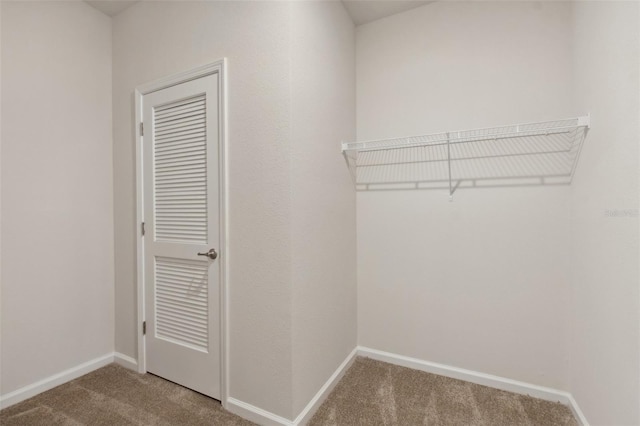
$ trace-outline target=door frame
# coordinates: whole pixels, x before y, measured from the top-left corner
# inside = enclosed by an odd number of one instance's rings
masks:
[[[229,232],[228,213],[228,186],[227,93],[227,59],[223,58],[214,62],[180,73],[161,78],[135,88],[135,116],[134,127],[136,146],[135,150],[136,160],[136,222],[135,233],[136,237],[137,275],[137,360],[139,373],[146,373],[146,348],[142,325],[145,320],[145,299],[144,242],[141,228],[144,216],[143,151],[142,147],[143,137],[140,124],[143,120],[143,96],[150,93],[213,74],[218,74],[218,120],[219,160],[218,169],[219,185],[220,277],[220,394],[222,405],[226,407],[226,402],[229,395],[228,366],[229,362],[228,351],[228,313],[229,253],[228,236]]]

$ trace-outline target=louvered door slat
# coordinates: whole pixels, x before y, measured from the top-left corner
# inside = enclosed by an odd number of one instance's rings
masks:
[[[155,305],[156,333],[158,337],[174,340],[205,350],[207,349],[208,335],[208,300],[207,281],[208,263],[204,261],[195,261],[160,257],[156,257],[155,266],[155,287],[156,301]]]
[[[159,173],[167,173],[179,171],[198,169],[203,169],[203,164],[199,161],[189,161],[184,164],[171,164],[166,166],[156,165],[156,171]]]
[[[184,158],[190,158],[193,160],[199,159],[203,157],[206,151],[200,148],[199,152],[187,152],[171,153],[168,155],[158,154],[156,158],[156,164],[172,164],[177,161],[184,161]]]
[[[187,121],[196,119],[196,120],[200,119],[200,113],[203,107],[204,109],[204,104],[201,106],[193,107],[187,110],[180,111],[173,114],[166,114],[158,113],[156,117],[164,119],[162,126],[170,125],[178,121]]]
[[[156,180],[159,185],[164,184],[162,182],[171,183],[179,179],[188,179],[200,182],[204,182],[206,171],[204,170],[192,170],[183,172],[183,176],[175,176],[168,174],[161,173]]]
[[[190,105],[200,104],[204,104],[204,99],[201,97],[196,97],[192,98],[189,98],[164,105],[155,107],[158,113],[169,113],[174,112]]]
[[[163,312],[164,318],[158,321],[162,322],[166,319],[169,324],[178,325],[185,330],[192,330],[206,335],[207,329],[207,320],[202,320],[184,317],[182,313],[176,314],[168,310]]]
[[[173,117],[177,117],[181,115],[190,114],[203,108],[206,103],[202,101],[198,101],[182,105],[168,109],[164,109],[161,107],[156,107],[156,112],[157,116],[165,119],[169,119]]]
[[[158,300],[157,303],[163,305],[163,309],[167,312],[168,315],[178,315],[182,318],[188,318],[192,321],[199,323],[207,323],[204,321],[199,317],[197,312],[194,312],[190,309],[186,307],[181,306],[177,307],[171,304],[166,304]]]
[[[186,146],[191,147],[196,147],[201,148],[205,146],[205,140],[185,140],[187,141],[182,141],[171,145],[163,146],[158,146],[156,150],[157,153],[162,153],[170,151],[174,151],[182,149]]]
[[[156,293],[156,306],[166,305],[173,306],[180,309],[190,309],[194,312],[200,313],[206,306],[205,304],[195,301],[184,302],[181,297],[177,297],[160,293]]]
[[[205,218],[207,214],[206,189],[207,174],[206,169],[206,142],[205,127],[206,117],[205,96],[198,97],[154,108],[154,144],[155,186],[156,192],[155,203],[155,237],[157,241],[177,242],[182,241],[207,243],[207,221],[186,223],[182,221],[186,212],[198,214]],[[173,189],[170,193],[167,189]]]
[[[163,181],[170,180],[175,178],[184,177],[200,177],[206,171],[201,168],[193,168],[195,169],[177,170],[171,170],[162,172],[158,174],[157,181]]]
[[[195,305],[195,307],[191,304],[186,304],[182,303],[179,299],[157,295],[155,300],[156,306],[162,306],[164,309],[177,311],[183,314],[188,315],[192,315],[197,318],[201,318],[200,313],[200,307]]]
[[[166,143],[181,139],[188,138],[193,138],[200,137],[204,136],[204,132],[205,132],[204,128],[187,128],[180,132],[173,132],[157,136],[158,143]]]
[[[156,130],[159,132],[168,132],[174,129],[180,129],[186,126],[195,126],[202,127],[205,125],[205,121],[201,114],[200,115],[198,111],[192,115],[183,117],[175,118],[162,122],[164,123],[156,125]]]
[[[158,141],[156,145],[160,148],[168,147],[174,145],[182,143],[187,143],[195,141],[201,141],[205,139],[205,135],[197,135],[193,136],[191,135],[187,135],[183,137],[178,137],[168,140],[162,141]]]
[[[202,142],[198,142],[194,143],[187,143],[177,146],[173,146],[169,148],[161,149],[156,149],[156,154],[157,158],[165,157],[170,156],[170,157],[174,156],[179,153],[199,151],[205,151],[205,144]]]
[[[166,140],[184,136],[188,134],[203,133],[205,128],[204,121],[199,123],[187,122],[182,122],[181,122],[168,127],[169,128],[156,128],[156,137],[160,140],[166,141]]]

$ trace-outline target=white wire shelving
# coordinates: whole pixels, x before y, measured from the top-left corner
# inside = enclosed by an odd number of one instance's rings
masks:
[[[473,187],[528,185],[555,185],[570,184],[574,173],[583,143],[590,125],[590,115],[573,118],[471,130],[447,132],[418,136],[342,143],[342,151],[357,190],[361,191],[448,188],[450,199],[458,188]]]

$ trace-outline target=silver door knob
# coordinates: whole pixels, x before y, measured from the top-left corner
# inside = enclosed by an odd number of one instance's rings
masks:
[[[215,249],[211,249],[207,252],[203,253],[197,253],[199,257],[200,256],[206,256],[213,260],[215,260],[218,256],[218,255]]]

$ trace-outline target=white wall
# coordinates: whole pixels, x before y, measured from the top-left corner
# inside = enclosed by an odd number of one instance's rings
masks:
[[[640,425],[640,359],[639,228],[638,217],[639,197],[640,81],[640,8],[638,2],[577,2],[574,7],[574,67],[575,109],[592,112],[592,125],[571,190],[571,259],[572,277],[570,390],[592,425]]]
[[[2,2],[2,125],[2,241],[1,372],[0,393],[5,394],[77,365],[113,351],[113,192],[111,129],[111,27],[109,18],[82,2]]]
[[[112,77],[110,20],[82,2],[2,2],[2,148],[1,395],[113,350],[114,329],[116,350],[135,358],[135,174],[132,111],[134,87],[140,84],[224,57],[229,58],[231,227],[231,396],[288,418],[295,417],[356,343],[354,197],[336,141],[353,139],[354,101],[353,27],[339,3],[218,2],[212,3],[141,2],[114,19]],[[593,424],[639,424],[640,359],[638,241],[638,3],[436,3],[357,28],[357,137],[366,139],[557,118],[592,112],[593,122],[572,187],[461,189],[450,204],[445,191],[363,192],[357,195],[358,343],[366,346],[571,391]],[[111,142],[111,83],[113,87],[113,158]],[[115,213],[115,307],[113,297]]]
[[[114,18],[114,141],[116,245],[116,351],[136,357],[135,288],[135,194],[132,96],[135,86],[224,57],[228,58],[229,95],[230,273],[230,396],[281,416],[294,419],[356,345],[355,216],[355,196],[339,150],[339,140],[355,136],[354,28],[341,3],[241,2],[150,2],[137,4]]]
[[[450,203],[446,189],[357,193],[358,271],[358,344],[386,351],[560,389],[568,388],[567,357],[567,334],[569,303],[569,187],[565,186],[458,189]],[[481,2],[437,2],[357,28],[357,135],[359,140],[420,134],[569,117],[588,112],[571,108],[572,53],[571,6],[567,3]]]
[[[290,173],[289,142],[290,138],[289,54],[290,10],[288,3],[270,2],[139,2],[113,19],[114,67],[113,84],[116,247],[116,350],[136,357],[135,239],[137,234],[135,219],[135,159],[134,155],[133,90],[138,85],[226,57],[228,58],[229,113],[230,269],[230,393],[232,397],[285,417],[291,416],[291,298]]]
[[[291,147],[293,338],[293,414],[297,415],[356,346],[356,251],[355,192],[340,150],[339,142],[344,139],[350,140],[355,137],[355,28],[341,2],[299,2],[292,5],[292,138]]]
[[[297,414],[355,345],[355,200],[338,149],[338,140],[354,134],[353,28],[340,3],[295,5],[275,2],[233,3],[218,2],[206,4],[184,3],[138,4],[114,19],[114,91],[116,194],[116,301],[119,314],[116,329],[116,350],[135,356],[134,157],[132,148],[131,95],[136,85],[223,57],[229,58],[229,87],[231,298],[231,396],[290,419]],[[323,71],[316,65],[318,52],[332,66]],[[292,368],[300,372],[293,379]],[[327,310],[321,300],[332,306]]]

